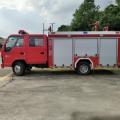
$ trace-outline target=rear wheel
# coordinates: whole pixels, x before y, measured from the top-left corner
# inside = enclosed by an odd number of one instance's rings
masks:
[[[25,64],[22,62],[17,62],[13,65],[12,70],[13,68],[13,73],[18,76],[20,76],[24,75],[25,71]]]
[[[86,62],[81,62],[79,63],[78,64],[76,70],[78,74],[83,75],[88,75],[91,71],[90,64]]]

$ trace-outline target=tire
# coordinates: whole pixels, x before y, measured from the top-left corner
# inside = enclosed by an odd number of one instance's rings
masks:
[[[25,64],[22,62],[17,62],[13,65],[12,70],[13,68],[13,73],[18,76],[23,76],[25,72]]]
[[[90,64],[86,62],[82,62],[78,63],[76,70],[78,74],[82,75],[86,75],[90,74],[91,70]]]

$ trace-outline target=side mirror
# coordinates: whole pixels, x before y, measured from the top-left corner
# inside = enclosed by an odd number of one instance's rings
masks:
[[[6,47],[5,50],[7,52],[11,51],[11,47]]]

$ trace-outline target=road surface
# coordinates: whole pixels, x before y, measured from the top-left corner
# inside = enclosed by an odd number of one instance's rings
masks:
[[[1,69],[1,56],[0,58],[0,79],[5,76],[11,73],[11,71],[12,73],[11,68],[9,68]]]
[[[95,72],[91,75],[87,76],[81,76],[77,75],[72,71],[62,71],[42,70],[34,70],[33,72],[21,77],[14,76],[13,81],[8,84],[0,89],[0,120],[120,120],[120,75],[109,71]]]

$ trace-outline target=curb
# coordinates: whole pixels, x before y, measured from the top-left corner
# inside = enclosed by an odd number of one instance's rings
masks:
[[[4,87],[5,86],[10,82],[12,81],[12,73],[10,73],[5,76],[0,78],[0,88]]]
[[[1,57],[1,50],[0,52],[0,69],[1,67],[2,60]]]

